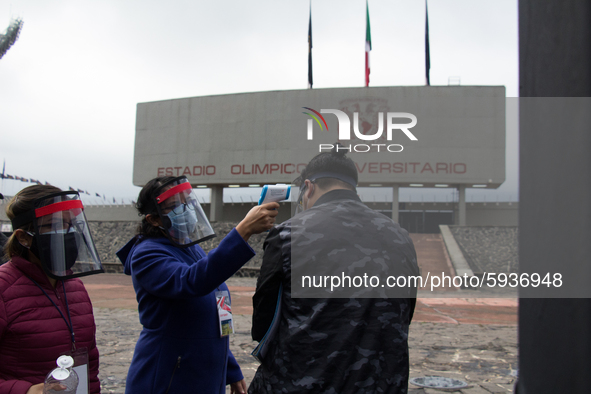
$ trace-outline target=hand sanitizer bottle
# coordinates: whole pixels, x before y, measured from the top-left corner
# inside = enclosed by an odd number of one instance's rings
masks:
[[[79,379],[76,372],[72,369],[74,362],[73,358],[69,356],[60,356],[55,363],[59,366],[48,374],[45,381],[43,394],[75,394],[77,390]]]

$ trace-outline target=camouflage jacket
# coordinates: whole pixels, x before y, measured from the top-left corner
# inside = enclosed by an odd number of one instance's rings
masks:
[[[326,273],[338,266],[352,276],[376,261],[377,266],[394,269],[390,273],[418,274],[415,250],[408,233],[390,219],[364,205],[353,191],[337,190],[324,194],[314,206],[271,230],[265,242],[265,253],[253,301],[254,307],[252,335],[254,340],[261,340],[272,321],[280,283],[282,287],[282,302],[278,331],[271,340],[268,353],[249,387],[249,393],[407,393],[409,371],[408,348],[408,331],[416,300],[416,291],[410,291],[407,298],[343,298],[343,294],[334,299],[334,294],[324,298],[292,298],[292,257],[296,256],[295,250],[304,251],[302,258]],[[377,241],[382,243],[380,248],[367,252]],[[376,228],[385,236],[376,236]]]

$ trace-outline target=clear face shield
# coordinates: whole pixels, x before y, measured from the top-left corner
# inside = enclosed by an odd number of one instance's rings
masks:
[[[104,272],[99,256],[91,236],[89,228],[83,210],[83,205],[77,192],[59,192],[39,199],[34,202],[34,209],[16,217],[13,221],[13,228],[17,228],[27,223],[34,222],[34,233],[28,233],[34,237],[30,251],[40,259],[42,267],[49,277],[59,280],[84,276]]]
[[[187,247],[209,239],[215,237],[215,233],[203,211],[191,186],[186,177],[178,177],[168,182],[161,187],[158,195],[155,200],[158,213],[160,217],[167,236],[175,245],[182,247]]]

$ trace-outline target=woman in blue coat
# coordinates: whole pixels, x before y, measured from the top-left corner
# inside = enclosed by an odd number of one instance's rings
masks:
[[[124,264],[126,274],[131,275],[138,302],[139,316],[143,329],[138,340],[127,378],[126,393],[225,393],[225,386],[230,383],[232,393],[246,393],[246,385],[239,366],[229,348],[229,335],[222,336],[221,321],[227,318],[219,318],[226,308],[219,308],[230,295],[224,281],[255,255],[247,241],[250,236],[272,228],[279,204],[271,203],[254,207],[238,225],[207,256],[197,243],[215,236],[186,178],[159,177],[149,181],[140,192],[136,206],[142,219],[137,235],[116,254]],[[223,335],[228,333],[226,320]]]

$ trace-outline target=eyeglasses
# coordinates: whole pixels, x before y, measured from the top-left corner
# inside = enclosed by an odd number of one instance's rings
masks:
[[[84,222],[75,219],[71,221],[67,220],[57,220],[51,221],[47,223],[38,223],[37,226],[38,234],[44,235],[45,234],[68,234],[77,232],[84,233]]]
[[[181,203],[170,210],[176,215],[178,215],[183,213],[188,209],[194,211],[196,210],[197,205],[197,201],[192,199],[190,199],[183,203]]]

